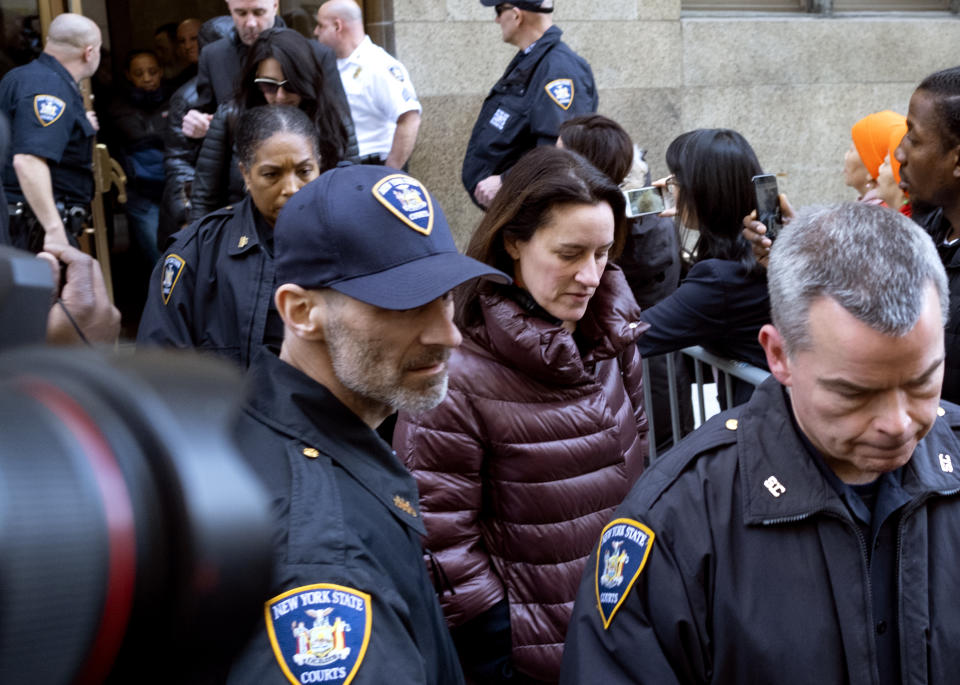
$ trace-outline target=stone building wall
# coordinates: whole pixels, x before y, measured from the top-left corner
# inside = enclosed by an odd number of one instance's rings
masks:
[[[701,127],[728,127],[740,130],[753,145],[765,170],[782,174],[780,186],[797,205],[853,198],[853,191],[844,187],[840,173],[852,123],[867,113],[888,108],[905,113],[912,90],[927,73],[960,63],[960,18],[943,13],[867,14],[827,17],[796,14],[681,14],[680,0],[556,0],[555,22],[564,30],[565,40],[591,63],[600,92],[600,112],[617,120],[647,152],[654,174],[665,174],[664,151],[673,137],[686,130]],[[462,245],[480,217],[460,184],[460,168],[469,135],[483,99],[516,51],[501,41],[493,10],[474,0],[393,0],[397,56],[410,71],[424,107],[423,125],[410,170],[437,194]]]

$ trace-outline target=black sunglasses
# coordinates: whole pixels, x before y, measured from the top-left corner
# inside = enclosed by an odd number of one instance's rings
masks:
[[[495,6],[495,10],[497,17],[501,16],[503,12],[516,8],[514,6],[506,3],[502,3]]]
[[[288,80],[280,81],[271,78],[263,77],[254,78],[254,83],[258,86],[262,93],[267,96],[274,96],[282,86],[288,93],[295,93],[290,89]]]

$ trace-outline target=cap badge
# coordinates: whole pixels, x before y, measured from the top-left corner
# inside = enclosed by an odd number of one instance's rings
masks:
[[[548,94],[553,101],[564,110],[569,110],[574,100],[574,95],[575,89],[573,80],[568,78],[556,79],[546,84],[545,89]]]
[[[65,110],[65,102],[61,99],[52,95],[41,94],[34,97],[34,109],[36,117],[44,127],[50,126],[60,118]]]
[[[434,212],[430,195],[421,183],[412,177],[402,174],[394,174],[384,178],[373,187],[372,191],[377,200],[409,227],[425,235],[431,235],[434,221]]]
[[[602,531],[596,556],[595,589],[598,610],[605,629],[609,628],[614,616],[629,593],[644,567],[649,556],[655,536],[651,529],[638,521],[626,518],[618,518],[609,523]]]
[[[371,595],[349,587],[326,583],[296,587],[267,601],[264,607],[268,637],[280,667],[287,679],[295,685],[302,683],[332,683],[344,685],[352,681],[361,665],[370,640],[372,619]]]

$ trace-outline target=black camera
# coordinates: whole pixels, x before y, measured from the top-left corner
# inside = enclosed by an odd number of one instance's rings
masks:
[[[243,388],[237,371],[222,363],[194,355],[167,352],[107,357],[92,349],[21,347],[28,341],[41,342],[52,289],[50,267],[29,254],[0,250],[0,683],[200,683],[221,681],[230,660],[262,618],[263,600],[269,595],[271,560],[269,503],[258,481],[236,454],[229,430]]]

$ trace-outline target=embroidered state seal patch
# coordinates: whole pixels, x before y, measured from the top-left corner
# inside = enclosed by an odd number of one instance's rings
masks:
[[[608,524],[602,531],[598,547],[595,577],[595,586],[598,609],[605,629],[609,627],[615,614],[628,594],[644,567],[651,550],[655,535],[647,526],[631,519],[619,518]]]
[[[61,99],[52,95],[41,94],[34,97],[34,108],[35,114],[40,123],[45,127],[49,126],[57,121],[62,115],[66,108],[65,102]]]
[[[269,600],[265,605],[265,619],[269,639],[281,669],[290,682],[296,685],[303,683],[332,683],[336,685],[346,685],[352,681],[361,665],[370,639],[372,620],[371,600],[370,595],[348,587],[334,584],[320,583],[292,589]]]
[[[565,78],[563,79],[556,79],[546,84],[545,89],[548,94],[553,101],[564,110],[568,110],[574,101],[575,89],[574,83],[572,79]]]
[[[165,258],[161,272],[161,292],[164,305],[168,304],[174,288],[178,281],[186,261],[176,254],[170,254]]]
[[[371,189],[377,200],[409,227],[425,235],[431,235],[434,221],[434,212],[430,195],[420,182],[409,176],[402,174],[394,174],[384,178]]]

